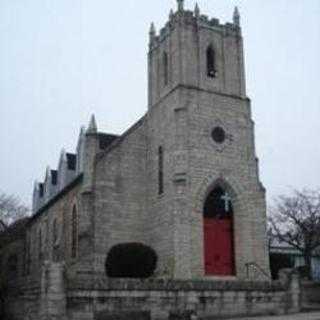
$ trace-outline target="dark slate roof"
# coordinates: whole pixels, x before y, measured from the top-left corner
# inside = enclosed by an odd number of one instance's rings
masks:
[[[126,138],[126,137],[140,127],[141,127],[144,122],[146,118],[146,114],[142,117],[126,131],[121,135],[116,138],[113,142],[104,149],[104,151],[97,155],[97,159],[99,160],[103,159],[103,157],[113,150],[113,149],[118,147]]]
[[[119,137],[118,135],[102,133],[98,133],[99,143],[99,148],[102,149],[106,149],[113,141]]]
[[[51,198],[48,202],[43,205],[45,206],[40,207],[33,216],[30,217],[29,222],[31,223],[40,215],[44,212],[55,203],[60,199],[72,189],[77,185],[82,182],[83,178],[83,174],[80,174],[76,177],[68,184],[58,193]]]
[[[67,153],[66,155],[67,159],[67,163],[69,171],[70,170],[74,170],[72,171],[76,170],[76,166],[77,160],[76,154]]]
[[[58,171],[56,170],[51,170],[51,181],[53,185],[57,185],[58,175]]]

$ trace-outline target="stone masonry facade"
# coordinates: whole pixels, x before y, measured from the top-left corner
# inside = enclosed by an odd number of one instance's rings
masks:
[[[43,284],[49,273],[42,270],[62,270],[70,282],[63,283],[55,277],[64,292],[60,303],[68,309],[68,283],[83,276],[87,285],[84,290],[88,293],[96,281],[108,281],[105,274],[105,259],[110,248],[116,244],[127,242],[141,242],[153,248],[158,256],[157,280],[171,281],[221,281],[228,282],[265,281],[269,283],[268,292],[277,291],[271,286],[266,235],[266,213],[265,190],[259,179],[258,161],[255,150],[254,125],[251,115],[251,103],[246,94],[244,57],[239,12],[235,9],[233,23],[221,24],[218,19],[210,19],[201,13],[197,5],[194,11],[185,10],[183,1],[179,0],[177,12],[171,11],[166,25],[157,33],[153,23],[151,27],[148,58],[149,98],[147,113],[121,136],[99,132],[93,116],[87,129],[81,129],[76,154],[62,152],[57,170],[47,169],[44,183],[35,183],[33,202],[33,216],[28,220],[23,241],[19,238],[17,279],[34,279],[39,295],[43,297]],[[204,204],[209,193],[218,186],[226,190],[231,197],[234,212],[233,233],[235,273],[227,277],[208,276],[205,272],[203,213]],[[223,141],[217,141],[212,134],[214,128],[223,129]],[[82,317],[78,314],[74,319],[90,319],[93,317]],[[0,251],[0,256],[6,256],[5,248]],[[211,56],[214,62],[208,62]]]

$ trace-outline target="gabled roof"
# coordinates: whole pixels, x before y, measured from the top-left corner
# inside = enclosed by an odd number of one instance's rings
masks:
[[[99,153],[97,158],[99,161],[104,158],[105,154],[106,155],[114,149],[121,145],[122,142],[133,132],[139,128],[143,125],[145,120],[147,116],[147,113],[143,116],[135,123],[121,135],[117,136],[118,137],[104,149],[103,148],[103,152]]]

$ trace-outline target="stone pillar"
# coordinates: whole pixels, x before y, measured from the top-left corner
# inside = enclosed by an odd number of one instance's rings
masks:
[[[46,261],[43,265],[42,269],[41,282],[41,291],[40,314],[40,320],[66,320],[66,291],[65,293],[64,263],[54,263]]]
[[[288,311],[290,313],[296,313],[300,312],[301,308],[301,292],[300,277],[298,273],[292,273],[290,279],[289,288],[288,288],[290,293],[291,299],[290,307]]]
[[[300,312],[301,308],[301,291],[300,278],[299,274],[295,272],[291,269],[282,269],[279,273],[279,279],[282,284],[287,288],[286,311],[288,313],[296,313]]]

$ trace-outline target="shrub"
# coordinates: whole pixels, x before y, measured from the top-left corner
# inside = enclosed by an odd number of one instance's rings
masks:
[[[105,266],[106,268],[106,273],[108,277],[119,278],[147,278],[152,276],[156,268],[157,262],[157,255],[153,249],[140,243],[124,243],[113,246],[110,250],[107,257]]]

